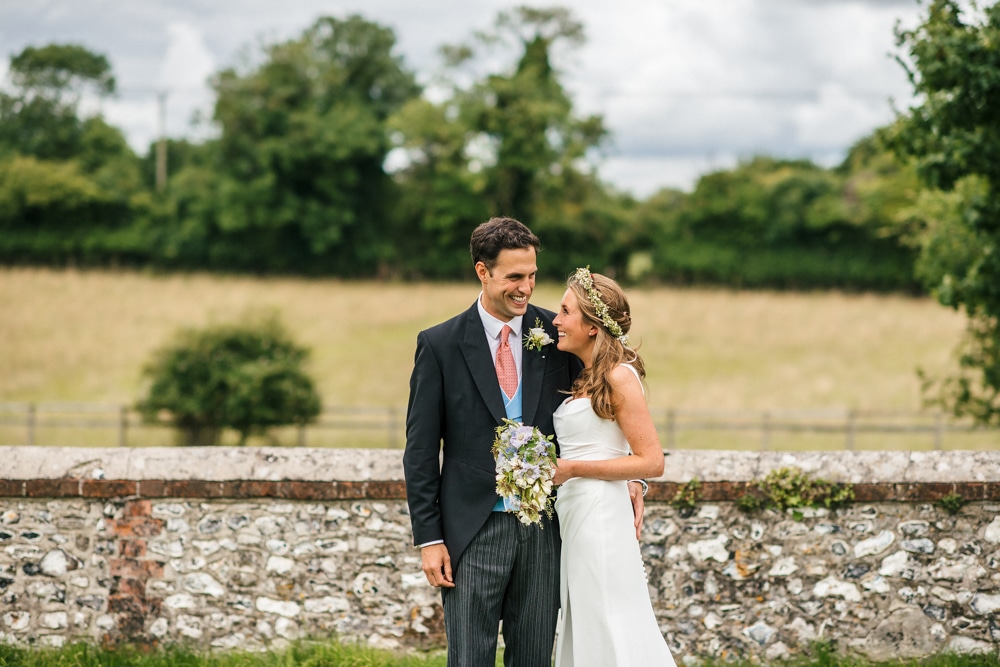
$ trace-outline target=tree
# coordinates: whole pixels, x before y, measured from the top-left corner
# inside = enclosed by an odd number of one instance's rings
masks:
[[[489,216],[490,207],[483,194],[484,178],[481,173],[470,169],[467,149],[468,129],[460,120],[450,117],[452,102],[437,104],[423,98],[411,100],[389,120],[390,134],[395,137],[396,150],[405,156],[404,163],[393,174],[399,193],[392,215],[393,235],[393,273],[410,277],[460,279],[468,275],[470,263],[467,247],[470,231]]]
[[[78,45],[51,44],[42,48],[28,47],[10,58],[10,90],[0,93],[0,229],[4,230],[0,242],[0,257],[8,261],[51,263],[132,262],[146,257],[144,242],[131,228],[134,210],[142,206],[144,190],[137,159],[120,130],[107,124],[100,115],[86,115],[80,111],[81,98],[88,95],[104,97],[114,93],[115,81],[107,58]]]
[[[1000,3],[982,9],[973,5],[967,13],[955,0],[933,0],[924,21],[914,30],[897,30],[898,45],[905,48],[908,59],[900,58],[920,100],[885,131],[885,139],[903,159],[914,159],[917,171],[927,186],[940,192],[923,197],[925,232],[920,263],[922,275],[942,303],[965,311],[969,318],[966,339],[960,351],[959,374],[936,383],[937,401],[959,416],[967,415],[984,424],[1000,424],[1000,113]]]
[[[313,381],[302,369],[309,352],[295,344],[275,319],[242,324],[213,326],[201,330],[191,329],[181,331],[173,342],[157,351],[143,373],[151,382],[146,396],[136,406],[147,423],[170,423],[179,429],[184,445],[213,445],[218,443],[223,428],[232,428],[240,434],[239,444],[243,446],[250,435],[265,433],[269,427],[312,422],[320,411],[321,403]]]
[[[215,77],[213,86],[218,96],[214,116],[221,128],[218,151],[219,178],[216,222],[221,238],[214,248],[216,264],[232,268],[367,275],[374,274],[390,240],[384,233],[392,183],[382,166],[390,146],[385,123],[391,114],[419,91],[413,75],[393,53],[396,38],[389,29],[354,16],[345,20],[320,18],[297,39],[265,47],[263,63],[240,72],[231,67]]]
[[[590,263],[613,274],[595,253],[614,254],[611,246],[615,222],[593,212],[607,210],[604,188],[589,161],[608,135],[600,115],[578,116],[560,80],[562,75],[556,64],[559,50],[577,48],[584,40],[583,27],[566,8],[536,9],[522,6],[498,14],[491,31],[477,34],[473,42],[442,48],[446,58],[455,119],[465,127],[465,152],[470,170],[480,175],[481,195],[487,203],[489,215],[508,215],[524,220],[539,234],[548,253],[545,261],[558,266],[573,266],[573,247],[589,255]],[[509,64],[496,72],[496,58],[487,58],[498,45],[504,49]]]
[[[686,282],[711,282],[747,287],[807,288],[834,287],[857,289],[904,289],[912,287],[912,251],[902,246],[887,205],[876,206],[878,198],[868,190],[873,168],[853,166],[840,170],[825,169],[806,161],[756,157],[733,168],[701,176],[690,196],[667,193],[643,206],[642,214],[660,225],[654,233],[654,269],[664,278]]]
[[[74,44],[51,44],[40,48],[28,47],[10,58],[9,76],[14,87],[13,93],[0,92],[0,157],[6,152],[15,152],[44,159],[71,159],[82,151],[88,126],[79,114],[80,98],[88,92],[102,98],[115,93],[115,81],[107,57]]]

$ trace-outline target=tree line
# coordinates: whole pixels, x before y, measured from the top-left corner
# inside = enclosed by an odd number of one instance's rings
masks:
[[[358,16],[321,18],[293,39],[263,46],[251,63],[224,69],[213,76],[215,138],[197,142],[171,139],[166,146],[171,177],[162,193],[155,190],[155,150],[136,156],[117,127],[81,111],[81,99],[114,94],[117,83],[106,58],[79,45],[32,46],[10,58],[8,90],[0,94],[0,262],[50,265],[121,266],[396,279],[463,279],[468,274],[467,239],[473,226],[493,215],[509,215],[527,221],[543,240],[546,266],[566,269],[586,264],[627,281],[718,284],[746,287],[919,290],[912,266],[917,255],[901,221],[917,190],[912,169],[899,165],[872,136],[860,142],[840,167],[827,170],[808,161],[758,157],[702,177],[690,193],[666,189],[641,200],[599,179],[601,152],[611,137],[601,117],[579,115],[563,86],[558,55],[583,43],[583,27],[568,10],[520,8],[499,14],[493,26],[464,43],[441,47],[441,65],[427,93],[396,49],[392,30]]]

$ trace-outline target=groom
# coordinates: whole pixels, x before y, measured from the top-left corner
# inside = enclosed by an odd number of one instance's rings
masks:
[[[407,439],[403,462],[415,545],[421,548],[422,568],[430,584],[442,589],[449,667],[494,665],[496,655],[498,626],[502,619],[506,666],[549,667],[559,604],[559,537],[556,522],[544,521],[544,528],[522,525],[496,494],[495,463],[491,450],[497,428],[506,417],[539,428],[544,434],[554,434],[553,413],[563,400],[581,366],[575,359],[550,344],[537,351],[523,348],[523,336],[539,319],[550,337],[556,338],[552,312],[528,305],[535,283],[539,239],[523,224],[511,218],[493,218],[474,229],[469,248],[483,292],[467,311],[418,335],[407,417]]]

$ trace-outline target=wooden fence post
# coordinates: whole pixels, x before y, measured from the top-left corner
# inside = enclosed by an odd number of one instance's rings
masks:
[[[853,451],[855,448],[855,437],[857,424],[856,423],[856,411],[852,408],[847,411],[847,418],[846,431],[847,441],[846,443],[847,449]]]
[[[944,422],[941,412],[937,411],[935,414],[934,448],[934,449],[939,451],[943,448]]]
[[[676,411],[673,409],[668,409],[666,415],[667,448],[672,450],[676,448]]]
[[[388,407],[387,441],[387,445],[389,448],[393,448],[397,447],[396,432],[398,428],[398,411],[396,407],[392,406]]]
[[[766,410],[762,412],[762,424],[761,429],[762,433],[761,440],[761,451],[765,451],[769,449],[770,427],[771,416],[769,411]]]
[[[120,447],[126,447],[127,445],[128,409],[128,405],[121,405],[119,413],[119,441],[118,443]]]
[[[27,421],[26,425],[27,443],[28,446],[33,446],[35,442],[36,412],[36,403],[29,403],[27,409]]]

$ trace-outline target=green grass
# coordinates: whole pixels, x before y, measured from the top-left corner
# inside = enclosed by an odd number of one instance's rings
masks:
[[[283,651],[252,652],[234,651],[199,652],[181,647],[145,651],[131,647],[112,649],[100,648],[84,642],[56,649],[23,648],[0,644],[0,667],[335,667],[445,667],[446,661],[442,654],[397,653],[355,645],[330,642],[298,642]]]
[[[261,652],[227,651],[201,652],[177,646],[150,650],[142,650],[127,646],[114,649],[100,648],[88,643],[79,643],[60,648],[29,648],[0,644],[0,667],[444,667],[446,663],[444,653],[392,652],[351,644],[299,641],[284,650]],[[872,663],[859,658],[839,656],[822,645],[813,649],[809,655],[775,663],[786,667],[872,667],[877,664],[888,667],[992,667],[998,663],[995,655],[968,656],[944,654],[918,660],[902,660],[885,663]],[[746,659],[734,661],[726,658],[699,663],[704,667],[748,667],[761,664],[759,660]],[[502,666],[502,655],[498,655],[496,666]]]

